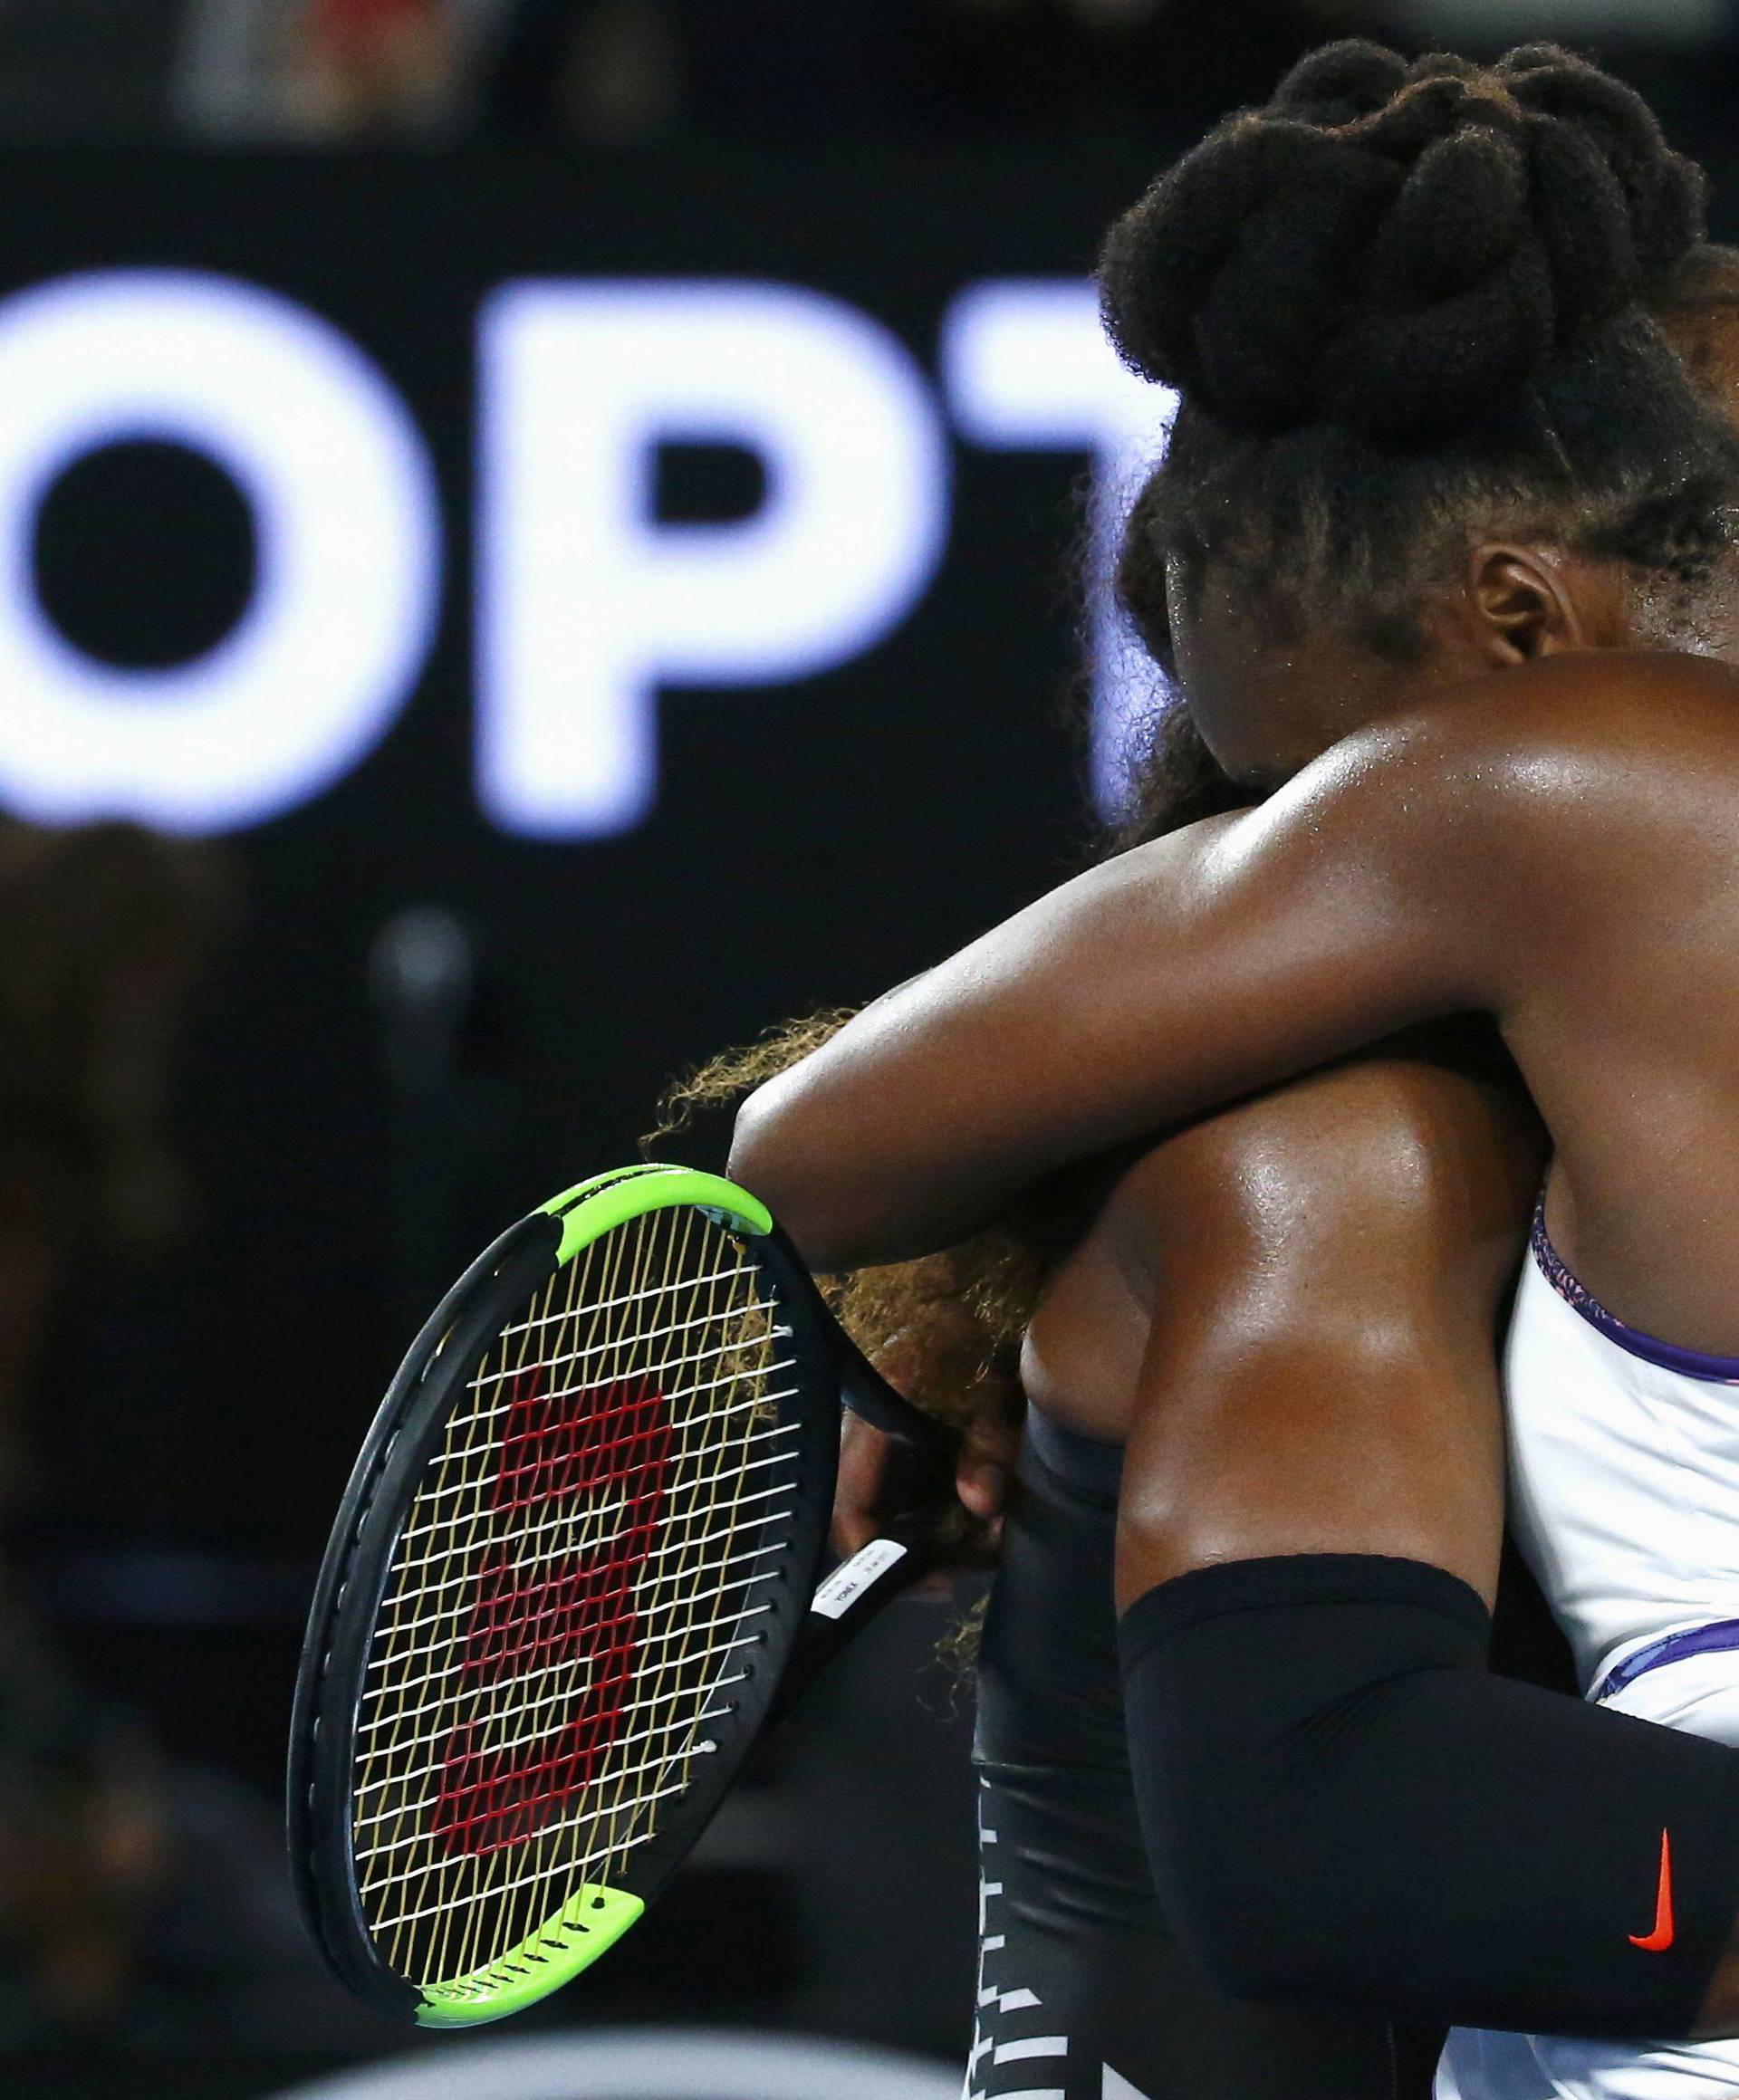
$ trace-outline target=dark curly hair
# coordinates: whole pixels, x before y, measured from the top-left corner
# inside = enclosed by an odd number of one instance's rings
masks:
[[[1225,564],[1276,639],[1340,615],[1356,638],[1393,657],[1417,653],[1422,590],[1451,574],[1473,529],[1544,537],[1698,590],[1729,544],[1739,484],[1739,439],[1670,348],[1649,309],[1704,248],[1701,171],[1669,149],[1642,99],[1590,63],[1550,45],[1525,45],[1486,68],[1445,53],[1408,62],[1372,43],[1351,40],[1325,47],[1300,62],[1264,108],[1233,115],[1158,180],[1110,231],[1099,269],[1105,325],[1128,366],[1182,397],[1168,449],[1133,506],[1119,570],[1119,590],[1145,643],[1163,665],[1170,657],[1172,609],[1191,603],[1209,564]]]

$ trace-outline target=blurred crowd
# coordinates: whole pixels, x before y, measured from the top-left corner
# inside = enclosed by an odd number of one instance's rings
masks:
[[[1005,123],[1079,126],[1137,122],[1154,111],[1211,115],[1262,94],[1298,53],[1331,35],[1369,33],[1405,47],[1499,48],[1524,32],[1595,47],[1626,69],[1643,68],[1648,90],[1670,104],[1726,79],[1739,0],[0,0],[0,135],[37,137],[178,130],[211,139],[441,141],[466,135],[563,137],[604,145],[655,141],[678,129],[757,134],[963,129]]]

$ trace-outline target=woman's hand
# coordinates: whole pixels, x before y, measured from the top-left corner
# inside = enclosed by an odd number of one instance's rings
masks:
[[[955,1503],[937,1522],[945,1556],[932,1580],[944,1582],[966,1570],[993,1565],[999,1550],[1004,1510],[1020,1445],[1020,1419],[999,1414],[974,1420],[965,1432],[954,1477]],[[844,1416],[831,1536],[835,1551],[847,1558],[885,1532],[889,1524],[930,1500],[910,1468],[901,1463],[902,1449],[887,1434],[848,1411]]]

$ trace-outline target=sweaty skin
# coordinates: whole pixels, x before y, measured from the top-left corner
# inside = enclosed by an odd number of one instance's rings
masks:
[[[1117,1566],[1119,1605],[1183,1571],[1278,1552],[1394,1553],[1443,1566],[1491,1599],[1502,1518],[1502,1449],[1492,1337],[1540,1159],[1537,1135],[1513,1098],[1442,1066],[1379,1056],[1203,1120],[1152,1150],[1119,1180],[1091,1229],[1055,1271],[1033,1320],[1023,1372],[1038,1405],[1067,1424],[1128,1447]],[[1195,712],[1223,766],[1263,788],[1379,718],[1399,734],[1377,732],[1301,790],[1276,839],[1241,819],[1148,849],[1148,862],[1181,864],[1178,924],[1151,952],[1139,894],[1121,924],[1125,875],[1115,865],[1047,902],[1054,924],[1078,913],[1102,938],[1017,1013],[1027,1035],[1001,1039],[997,976],[1052,935],[1020,920],[956,963],[953,985],[918,982],[908,1010],[883,1003],[839,1044],[841,1069],[798,1072],[741,1125],[734,1168],[765,1183],[783,1165],[794,1178],[776,1202],[789,1225],[802,1186],[803,1141],[828,1182],[796,1230],[813,1261],[854,1259],[850,1249],[874,1243],[882,1256],[943,1240],[1101,1137],[1120,1139],[1195,1107],[1142,1003],[1158,1004],[1162,1024],[1217,1018],[1212,1002],[1262,987],[1284,912],[1245,921],[1250,951],[1220,958],[1188,944],[1274,858],[1296,886],[1293,961],[1332,973],[1366,933],[1357,885],[1413,914],[1423,943],[1453,892],[1431,886],[1427,833],[1414,862],[1415,887],[1388,898],[1380,853],[1311,890],[1320,807],[1359,783],[1399,782],[1398,841],[1374,841],[1403,867],[1430,724],[1406,721],[1379,669],[1319,638],[1299,661],[1251,660],[1244,607],[1212,593],[1177,639]],[[1439,631],[1441,684],[1468,681],[1462,701],[1527,700],[1532,741],[1461,752],[1475,804],[1561,813],[1635,771],[1635,735],[1589,750],[1577,742],[1581,707],[1609,672],[1619,706],[1668,703],[1662,662],[1584,654],[1627,647],[1627,593],[1611,575],[1575,574],[1552,550],[1475,550],[1465,602]],[[889,1050],[922,1065],[938,990],[975,1020],[975,1067],[929,1065],[923,1084],[957,1084],[977,1118],[963,1175],[960,1153],[927,1154],[938,1124],[954,1144],[954,1102],[926,1098],[891,1193],[856,1186],[835,1205],[860,1132],[829,1117],[827,1088],[868,1080],[870,1099]],[[852,1425],[837,1514],[842,1545],[863,1538],[881,1475],[879,1438]],[[1567,1180],[1553,1190],[1553,1232],[1607,1299],[1648,1323],[1609,1276]],[[1670,766],[1629,782],[1633,830],[1672,839],[1677,791]],[[1685,346],[1711,388],[1739,394],[1739,336],[1725,321]],[[960,1498],[992,1519],[1011,1453],[988,1434],[969,1453]],[[1729,2035],[1739,2025],[1739,1956],[1731,1946],[1709,1984],[1698,2031]],[[1730,683],[1700,709],[1705,742],[1679,754],[1706,790],[1732,750],[1711,714],[1731,705]],[[1310,1063],[1215,1036],[1234,1076],[1218,1098],[1267,1070]],[[1529,676],[1573,674],[1574,694],[1552,707],[1515,689],[1517,664],[1570,650]],[[1458,870],[1467,890],[1487,889],[1485,922],[1519,900],[1505,863]],[[1120,1095],[1097,1127],[1102,1047],[1124,1059]],[[1657,839],[1612,860],[1609,892],[1620,897]],[[1463,844],[1451,794],[1433,815],[1443,844]],[[1585,975],[1599,984],[1598,935],[1584,940]],[[1532,1019],[1525,999],[1510,1019],[1513,1042]],[[1577,1097],[1597,1116],[1600,1071]]]
[[[1055,1170],[1438,1015],[1482,1010],[1497,1019],[1555,1147],[1548,1222],[1571,1268],[1622,1319],[1693,1348],[1739,1348],[1739,672],[1688,657],[1607,651],[1561,656],[1477,681],[1343,740],[1254,810],[1175,833],[1081,876],[861,1014],[821,1050],[752,1096],[739,1121],[732,1169],[769,1203],[817,1268],[892,1260],[959,1239]]]
[[[1065,1427],[1126,1448],[1115,1570],[1119,1610],[1160,1583],[1203,1566],[1291,1553],[1387,1554],[1445,1568],[1494,1603],[1504,1519],[1504,1448],[1495,1350],[1544,1155],[1539,1124],[1515,1089],[1458,1059],[1379,1055],[1322,1071],[1195,1124],[1139,1157],[1118,1176],[1081,1238],[1049,1273],[1027,1334],[1022,1376],[1033,1404]],[[854,1422],[836,1510],[836,1542],[850,1551],[870,1537],[885,1441]],[[1715,2038],[1739,2030],[1739,1925],[1707,1988],[1696,2032]],[[986,1432],[968,1457],[961,1499],[987,1516],[1001,1500],[992,1469],[1013,1462]]]
[[[1293,1553],[1388,1553],[1447,1568],[1494,1604],[1504,1520],[1502,1410],[1495,1353],[1544,1152],[1537,1122],[1512,1088],[1444,1063],[1377,1056],[1318,1073],[1199,1123],[1153,1149],[1123,1175],[1086,1235],[1048,1280],[1029,1331],[1022,1374],[1033,1403],[1069,1428],[1126,1446],[1115,1576],[1119,1612],[1157,1584],[1206,1565]],[[1739,2030],[1739,1921],[1706,1990],[1696,2033],[1707,2039]]]
[[[1119,1611],[1158,1583],[1206,1564],[1280,1554],[1363,1552],[1421,1559],[1448,1569],[1494,1602],[1503,1519],[1502,1450],[1495,1346],[1543,1153],[1534,1118],[1512,1089],[1443,1065],[1382,1056],[1325,1072],[1195,1126],[1149,1152],[1124,1173],[1084,1237],[1049,1275],[1027,1336],[1022,1375],[1033,1404],[1066,1427],[1127,1447],[1116,1573]]]

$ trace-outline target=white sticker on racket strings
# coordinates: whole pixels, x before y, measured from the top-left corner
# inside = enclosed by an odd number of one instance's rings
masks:
[[[830,1575],[815,1592],[810,1609],[831,1619],[841,1618],[853,1603],[908,1553],[907,1546],[887,1538],[872,1540]]]

